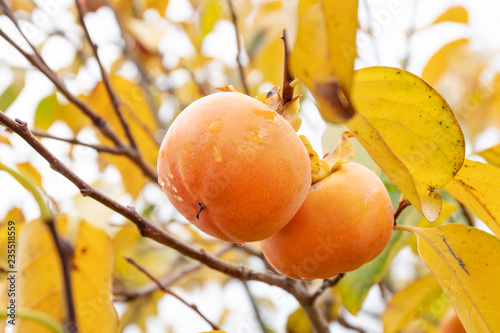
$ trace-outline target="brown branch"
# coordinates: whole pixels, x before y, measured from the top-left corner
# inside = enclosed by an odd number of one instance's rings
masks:
[[[109,124],[104,118],[94,111],[86,104],[71,93],[67,88],[62,80],[58,77],[56,73],[49,68],[42,59],[35,55],[30,54],[25,51],[18,45],[0,28],[0,36],[6,40],[10,44],[19,52],[35,67],[49,79],[67,99],[85,114],[92,122],[95,127],[105,136],[112,141],[115,145],[126,149],[126,156],[138,166],[147,177],[156,182],[157,180],[157,175],[155,170],[139,155],[137,150],[127,147],[117,134],[113,130]],[[7,6],[3,11],[12,13]]]
[[[266,326],[263,321],[256,303],[256,301],[253,296],[250,290],[246,281],[241,281],[243,285],[251,304],[253,309],[256,316],[257,322],[258,322],[263,333],[268,333]]]
[[[474,227],[475,227],[475,223],[474,218],[471,214],[467,209],[464,204],[463,205],[460,201],[459,203],[462,213],[466,220],[469,226]]]
[[[134,266],[143,273],[158,286],[159,289],[166,293],[171,295],[194,311],[202,318],[211,326],[213,330],[221,330],[216,324],[211,321],[204,315],[200,311],[196,305],[191,304],[186,301],[176,293],[169,288],[164,286],[153,276],[142,266],[135,262],[132,258],[124,257],[125,260]]]
[[[340,316],[339,316],[337,320],[339,323],[341,325],[346,328],[356,331],[360,333],[365,333],[365,330],[361,328],[351,325],[353,324],[348,323],[344,317]]]
[[[35,136],[45,138],[56,140],[82,146],[88,147],[100,152],[108,153],[118,155],[122,155],[126,154],[126,150],[121,147],[112,147],[108,146],[91,144],[80,141],[75,138],[64,138],[58,137],[37,129],[32,129],[31,131]]]
[[[283,80],[283,86],[282,95],[283,105],[284,105],[293,99],[294,89],[290,84],[293,80],[290,70],[289,59],[289,50],[287,44],[286,33],[286,29],[284,29],[281,38],[283,41],[284,53],[284,57]]]
[[[150,294],[158,290],[158,286],[156,284],[152,283],[133,290],[127,289],[115,289],[112,294],[116,295],[121,296],[121,298],[115,298],[115,300],[120,301],[128,301],[143,296]],[[193,262],[173,273],[159,280],[163,286],[168,287],[189,274],[203,267],[203,263],[199,262]],[[226,244],[226,245],[217,250],[212,253],[213,256],[220,257],[221,255],[234,248],[234,244]]]
[[[336,276],[332,278],[323,280],[323,284],[311,295],[309,300],[312,305],[318,297],[324,293],[326,289],[333,287],[339,283],[341,279],[345,276],[345,273],[341,273]]]
[[[244,280],[260,281],[268,284],[280,287],[294,296],[301,305],[318,333],[325,333],[329,332],[327,320],[317,308],[309,303],[309,294],[306,288],[298,281],[279,275],[263,272],[258,272],[242,265],[238,265],[224,261],[172,236],[159,228],[137,212],[134,207],[122,205],[101,193],[79,177],[57,158],[31,133],[26,123],[18,119],[14,121],[4,113],[0,113],[0,122],[24,139],[27,143],[49,163],[51,167],[78,187],[82,195],[92,198],[126,218],[135,224],[141,235],[173,249],[190,258],[198,261],[213,269],[221,272],[229,276]]]
[[[76,317],[76,313],[72,287],[71,272],[71,263],[73,252],[73,250],[70,245],[66,243],[64,239],[60,237],[57,231],[53,217],[51,217],[51,220],[47,222],[48,227],[56,248],[59,258],[60,258],[63,276],[63,284],[67,313],[67,317],[64,324],[65,329],[69,333],[76,333],[79,331]]]
[[[79,0],[75,0],[75,4],[77,9],[78,17],[83,30],[87,41],[90,45],[94,56],[98,64],[101,74],[102,80],[104,84],[112,104],[115,113],[118,118],[126,136],[130,144],[133,149],[138,150],[137,144],[131,132],[130,128],[128,124],[124,118],[122,113],[120,109],[120,101],[117,95],[112,86],[98,54],[97,46],[92,40],[84,20],[84,16],[82,8],[79,3]]]
[[[394,214],[394,226],[398,225],[397,224],[397,220],[404,209],[412,205],[411,204],[407,199],[403,199],[405,200],[400,201],[397,209],[395,213]]]
[[[262,252],[263,251],[258,251],[246,245],[242,245],[237,248],[251,255],[258,257],[265,264],[266,268],[274,273],[278,273],[279,274],[277,270],[273,267]]]
[[[249,95],[249,90],[246,82],[244,70],[243,65],[242,67],[240,56],[241,58],[241,53],[240,36],[238,26],[238,21],[237,16],[235,12],[232,0],[228,0],[228,4],[231,16],[232,21],[235,28],[237,51],[236,59],[240,76],[245,94]]]

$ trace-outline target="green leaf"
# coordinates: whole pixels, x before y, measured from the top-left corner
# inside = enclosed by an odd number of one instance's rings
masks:
[[[11,68],[14,77],[13,81],[9,87],[0,95],[0,111],[5,112],[9,107],[16,99],[21,92],[24,87],[25,83],[25,70],[18,68]]]

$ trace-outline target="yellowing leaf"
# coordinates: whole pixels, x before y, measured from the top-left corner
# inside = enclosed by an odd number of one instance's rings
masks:
[[[128,325],[133,324],[137,325],[142,332],[147,332],[146,325],[146,320],[151,316],[157,315],[158,309],[158,303],[161,298],[165,295],[163,291],[159,290],[158,291],[141,296],[127,303],[127,309],[123,314],[120,319],[120,332],[122,332]]]
[[[449,299],[467,332],[500,332],[500,318],[498,314],[498,300],[500,296],[500,288],[495,287],[500,284],[499,264],[500,260],[500,240],[496,237],[478,229],[458,224],[449,224],[436,228],[425,229],[402,226],[397,227],[412,232],[417,236],[419,253]]]
[[[324,159],[328,164],[331,171],[337,169],[340,165],[351,162],[354,157],[354,148],[349,139],[349,138],[353,137],[352,133],[346,131],[341,134],[333,151],[326,155]]]
[[[11,146],[11,143],[8,137],[1,135],[0,136],[0,143],[5,144]]]
[[[72,268],[71,275],[79,332],[115,332],[117,327],[117,316],[111,300],[111,255],[108,237],[104,231],[94,228],[84,222],[79,225],[77,241],[72,260]],[[63,285],[60,261],[46,223],[40,220],[35,220],[25,225],[19,236],[18,295],[18,310],[40,311],[60,323],[65,316],[65,307],[63,293]],[[52,332],[47,327],[35,321],[19,318],[16,324],[16,332],[35,332],[39,333]],[[60,234],[64,234],[67,227],[65,217],[60,215],[57,219],[57,224]]]
[[[201,11],[200,16],[200,22],[201,32],[202,38],[212,31],[212,30],[219,18],[221,14],[220,12],[221,10],[220,0],[202,0],[202,4],[200,8]]]
[[[422,73],[422,78],[431,85],[435,85],[438,80],[446,71],[448,69],[450,57],[454,54],[459,50],[463,50],[469,43],[469,39],[459,39],[443,46],[440,50],[435,53],[428,62]]]
[[[500,168],[500,144],[485,150],[478,153],[477,154],[484,158],[488,163],[492,165]]]
[[[490,165],[470,160],[466,160],[462,168],[455,177],[445,188],[448,192],[461,202],[486,224],[493,233],[500,237],[500,169]]]
[[[431,304],[437,298],[442,294],[441,288],[436,280],[431,274],[414,282],[404,289],[396,293],[388,304],[382,318],[385,333],[395,333],[399,332],[413,319],[423,314]]]
[[[323,117],[329,122],[344,122],[352,116],[353,110],[347,107],[346,100],[351,89],[352,74],[356,55],[356,44],[357,16],[358,1],[299,0],[294,2],[285,2],[285,6],[289,7],[287,11],[293,13],[292,19],[297,21],[288,23],[290,40],[294,50],[291,55],[291,63],[294,74],[303,81],[316,99]],[[297,3],[296,8],[291,3]]]
[[[38,170],[32,166],[30,162],[23,162],[25,163],[20,163],[16,165],[18,171],[26,177],[29,177],[34,183],[36,185],[39,187],[43,186],[42,185],[42,177]]]
[[[468,22],[468,13],[466,9],[464,7],[460,6],[455,6],[457,7],[451,7],[439,16],[432,24],[437,24],[443,22],[469,23]]]
[[[143,92],[138,86],[127,80],[118,76],[111,76],[111,83],[114,89],[121,101],[121,110],[125,119],[128,123],[133,136],[135,137],[139,149],[147,162],[153,167],[156,165],[157,156],[159,147],[154,140],[153,135],[157,128],[156,123],[150,110]],[[98,156],[100,160],[115,165],[121,173],[123,180],[123,184],[127,192],[136,198],[146,183],[146,179],[141,170],[132,162],[125,157],[108,154]],[[107,92],[103,83],[99,82],[96,87],[86,99],[91,107],[98,113],[106,119],[124,141],[126,141],[126,137],[120,124],[120,122],[114,111]],[[108,139],[103,141],[107,144],[110,144]]]
[[[55,93],[53,93],[40,102],[35,112],[34,124],[36,128],[46,131],[57,120],[63,120],[73,132],[76,135],[83,127],[91,125],[91,121],[78,109],[74,106],[70,104],[63,104],[59,102]]]
[[[24,87],[25,83],[25,70],[20,68],[12,68],[13,76],[14,76],[13,81],[10,86],[6,88],[4,92],[0,96],[0,112],[6,111],[9,107],[16,99],[21,92]]]
[[[153,8],[157,10],[162,17],[165,17],[165,13],[168,6],[169,0],[145,0],[147,9],[148,8]]]
[[[128,18],[126,21],[126,28],[135,39],[138,43],[139,42],[149,53],[156,54],[160,51],[158,51],[159,44],[164,35],[164,33],[152,25],[142,20],[137,19],[133,18]]]
[[[312,183],[314,183],[324,178],[330,174],[330,168],[327,162],[319,158],[318,154],[314,150],[308,138],[303,135],[299,135],[300,138],[304,144],[308,152],[310,159],[311,163],[311,167]]]
[[[286,333],[313,333],[314,331],[313,327],[312,327],[308,318],[302,307],[300,307],[292,313],[288,318],[286,326]]]
[[[300,129],[302,122],[302,120],[298,112],[300,108],[300,95],[294,98],[283,106],[281,110],[279,112],[287,121],[294,129],[296,132]]]
[[[465,149],[464,137],[457,121],[446,101],[431,87],[418,77],[408,72],[399,69],[386,67],[371,67],[356,71],[353,80],[351,99],[358,113],[346,124],[373,159],[410,202],[430,221],[436,220],[441,209],[441,197],[435,189],[440,189],[450,181],[463,164]]]

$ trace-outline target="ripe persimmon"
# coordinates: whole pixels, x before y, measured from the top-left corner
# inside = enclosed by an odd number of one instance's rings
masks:
[[[441,321],[440,325],[439,330],[440,333],[467,333],[456,313],[454,309],[452,307],[451,309],[447,311],[447,312]]]
[[[189,221],[208,234],[229,242],[240,243],[265,239],[283,227],[293,216],[306,198],[311,182],[311,169],[309,155],[299,136],[285,119],[263,103],[244,94],[233,92],[225,92],[206,96],[192,103],[177,117],[169,129],[161,145],[158,163],[159,182],[173,206]]]
[[[327,278],[356,269],[375,258],[388,244],[393,228],[393,211],[389,195],[383,183],[371,170],[357,163],[345,163],[327,177],[312,185],[305,201],[297,213],[286,226],[269,238],[260,243],[263,253],[269,261],[279,272],[292,278],[308,280],[319,278]]]

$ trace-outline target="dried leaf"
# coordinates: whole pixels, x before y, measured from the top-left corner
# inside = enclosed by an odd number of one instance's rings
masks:
[[[431,222],[437,219],[441,209],[441,198],[436,189],[440,189],[450,181],[463,164],[465,152],[465,141],[460,127],[452,111],[444,99],[431,87],[418,77],[408,72],[399,69],[386,67],[371,67],[355,71],[351,99],[358,113],[346,124],[374,160],[409,201]]]
[[[296,132],[300,129],[302,122],[302,120],[298,112],[300,108],[300,95],[294,98],[283,106],[279,112],[287,121],[294,129]]]
[[[288,16],[292,22],[288,22],[290,43],[294,47],[290,58],[293,71],[297,77],[302,80],[318,102],[321,113],[326,120],[332,122],[344,122],[353,115],[353,109],[348,107],[347,101],[351,88],[352,76],[356,54],[356,32],[358,23],[357,18],[358,0],[350,1],[301,0],[292,2],[285,2],[286,11],[293,14]]]
[[[348,163],[352,161],[354,157],[354,149],[349,139],[355,136],[349,131],[344,131],[339,138],[335,147],[332,152],[328,153],[324,158],[324,159],[328,164],[330,168],[330,171],[334,171],[343,164]]]

